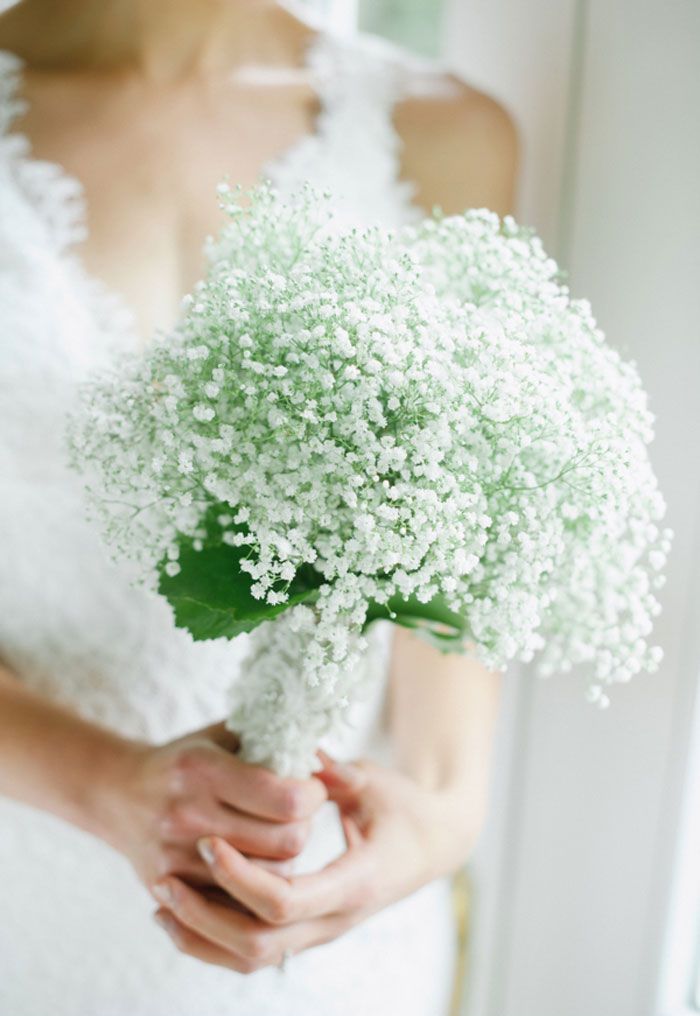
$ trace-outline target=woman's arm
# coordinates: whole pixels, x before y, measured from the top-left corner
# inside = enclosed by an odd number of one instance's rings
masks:
[[[474,660],[442,654],[405,630],[396,631],[392,661],[390,723],[399,768],[421,786],[453,798],[458,817],[465,823],[464,842],[468,848],[479,832],[486,810],[492,737],[499,699],[500,679]],[[452,77],[444,78],[431,93],[429,88],[416,98],[409,98],[396,109],[396,125],[403,141],[403,175],[417,182],[417,199],[427,210],[438,204],[447,214],[458,214],[467,208],[488,207],[502,216],[513,212],[518,168],[518,141],[516,128],[508,112],[493,99]]]
[[[283,780],[258,767],[246,765],[234,753],[236,740],[221,724],[158,747],[128,739],[95,724],[29,690],[7,668],[0,667],[0,794],[52,813],[102,839],[126,856],[148,887],[170,872],[194,882],[211,883],[211,879],[196,850],[196,839],[216,827],[219,833],[250,856],[275,861],[290,859],[301,850],[307,838],[311,813],[327,798],[320,780]]]
[[[118,787],[124,780],[140,749],[139,745],[82,719],[77,715],[31,691],[6,668],[0,665],[0,793],[51,813],[105,840],[111,840]]]
[[[486,812],[493,736],[500,699],[500,675],[489,671],[475,660],[461,655],[441,653],[406,629],[397,629],[395,633],[390,676],[389,721],[396,767],[419,787],[433,795],[442,817],[436,825],[435,850],[441,854],[443,872],[457,867],[467,859],[481,828]]]

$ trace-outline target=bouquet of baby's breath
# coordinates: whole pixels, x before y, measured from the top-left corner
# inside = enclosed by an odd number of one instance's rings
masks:
[[[307,189],[287,204],[267,185],[243,198],[222,184],[221,199],[230,221],[208,251],[208,273],[187,301],[178,329],[88,388],[71,436],[76,460],[91,471],[89,484],[108,542],[133,560],[173,606],[176,622],[199,640],[254,631],[245,670],[235,685],[231,725],[241,734],[244,757],[288,774],[310,772],[319,740],[339,722],[360,681],[363,633],[378,618],[414,627],[446,651],[470,649],[490,668],[539,655],[540,671],[551,673],[587,663],[590,699],[606,706],[604,686],[656,666],[661,650],[647,646],[670,535],[658,527],[665,510],[647,454],[653,424],[636,370],[605,343],[586,302],[572,299],[535,235],[483,209],[448,218],[435,217],[397,232],[334,228],[330,200]]]

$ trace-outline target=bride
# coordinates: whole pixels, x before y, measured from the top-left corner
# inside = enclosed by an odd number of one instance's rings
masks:
[[[405,631],[376,631],[366,664],[377,672],[376,689],[342,739],[326,747],[323,770],[310,780],[282,779],[239,760],[234,736],[224,731],[225,690],[240,661],[243,641],[195,643],[173,624],[167,605],[130,585],[84,520],[79,483],[65,465],[62,426],[81,379],[109,357],[174,324],[182,296],[202,274],[202,242],[221,225],[214,190],[223,176],[249,186],[265,175],[285,192],[307,179],[335,193],[348,221],[400,224],[439,203],[448,213],[483,204],[503,214],[511,208],[515,159],[514,129],[506,113],[484,94],[372,38],[336,39],[272,0],[23,0],[0,17],[0,523],[4,539],[0,593],[0,1011],[17,1016],[357,1016],[438,1016],[447,1010],[455,951],[448,876],[467,860],[483,820],[499,678],[473,661],[439,655]]]

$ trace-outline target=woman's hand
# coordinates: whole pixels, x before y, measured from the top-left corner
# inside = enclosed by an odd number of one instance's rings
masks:
[[[238,740],[220,724],[159,747],[127,739],[30,690],[0,665],[0,793],[50,813],[104,840],[126,856],[149,887],[171,872],[196,884],[212,884],[212,876],[196,851],[196,839],[209,832],[226,839],[261,865],[282,865],[303,848],[313,811],[328,798],[322,781],[282,779],[259,767],[245,764],[234,753]]]
[[[479,821],[469,821],[469,803],[458,790],[427,790],[399,773],[365,761],[341,767],[323,755],[324,769],[319,775],[328,788],[330,798],[338,804],[347,844],[347,852],[316,874],[285,878],[252,864],[242,853],[218,836],[208,836],[198,845],[215,882],[249,912],[237,912],[206,897],[172,876],[158,884],[154,893],[163,907],[156,916],[180,950],[202,960],[247,973],[268,965],[277,965],[285,956],[334,939],[368,916],[441,875],[454,871],[465,861],[477,836]]]
[[[130,860],[141,880],[150,888],[167,875],[174,875],[191,884],[211,886],[215,880],[195,848],[198,839],[211,833],[242,853],[273,869],[281,862],[292,858],[302,850],[307,838],[312,814],[328,797],[322,781],[283,779],[262,768],[244,763],[234,753],[238,740],[220,724],[159,747],[133,744],[111,790],[111,808],[105,839]]]

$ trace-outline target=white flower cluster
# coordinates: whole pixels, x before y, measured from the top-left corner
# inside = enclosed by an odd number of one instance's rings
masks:
[[[661,652],[647,645],[670,534],[659,526],[665,510],[647,454],[653,424],[635,368],[607,346],[586,302],[572,300],[536,236],[483,209],[397,231],[333,229],[330,201],[308,190],[286,205],[270,187],[258,188],[245,208],[241,196],[221,187],[222,202],[231,220],[209,250],[209,274],[195,289],[176,333],[154,342],[144,357],[90,387],[73,439],[76,455],[98,471],[91,485],[111,542],[151,572],[167,556],[171,575],[178,570],[178,534],[204,540],[203,517],[213,504],[226,506],[217,517],[221,541],[244,547],[254,596],[278,605],[301,566],[312,566],[321,578],[314,610],[318,628],[305,663],[308,680],[332,687],[355,652],[369,605],[397,596],[428,604],[438,598],[464,619],[464,640],[490,668],[539,655],[544,674],[589,663],[590,697],[605,706],[603,686],[655,667]]]

